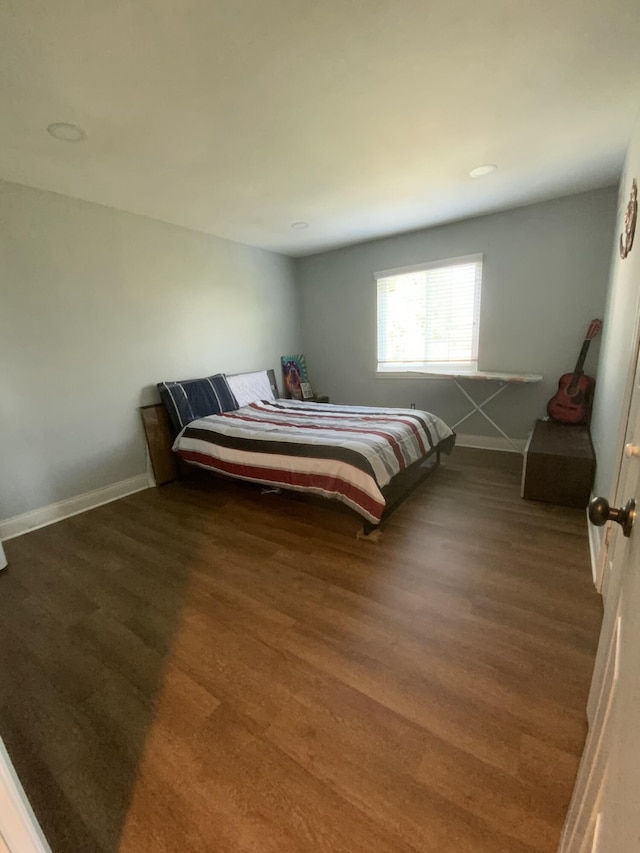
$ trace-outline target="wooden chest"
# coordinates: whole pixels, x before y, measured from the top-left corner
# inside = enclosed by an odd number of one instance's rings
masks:
[[[588,426],[565,425],[550,421],[537,420],[525,450],[521,492],[522,498],[576,507],[586,507],[589,501],[595,470],[595,459]]]

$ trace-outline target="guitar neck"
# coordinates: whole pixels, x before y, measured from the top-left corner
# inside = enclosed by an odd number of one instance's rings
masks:
[[[571,384],[573,386],[578,380],[583,371],[584,364],[591,340],[590,337],[584,340],[574,371]]]

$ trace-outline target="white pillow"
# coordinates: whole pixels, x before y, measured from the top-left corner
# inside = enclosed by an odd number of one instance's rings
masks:
[[[256,372],[239,374],[231,376],[227,375],[227,380],[232,391],[240,408],[258,400],[271,400],[275,399],[266,370]]]

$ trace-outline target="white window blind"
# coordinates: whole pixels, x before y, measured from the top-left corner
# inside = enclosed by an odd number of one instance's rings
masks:
[[[481,280],[482,274],[482,254],[377,273],[377,371],[383,373],[415,371],[422,372],[477,371]]]

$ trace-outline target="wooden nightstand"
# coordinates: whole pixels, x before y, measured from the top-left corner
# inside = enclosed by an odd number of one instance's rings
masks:
[[[566,425],[551,421],[537,420],[525,450],[521,494],[522,498],[582,508],[587,506],[595,472],[595,459],[588,426],[584,425]]]
[[[313,398],[309,401],[319,403],[326,403],[324,404],[331,402],[329,397],[330,396],[317,394],[313,396]]]
[[[173,442],[171,428],[164,404],[155,404],[141,407],[140,410],[155,480],[158,486],[177,479],[179,475],[175,454],[171,451]]]

